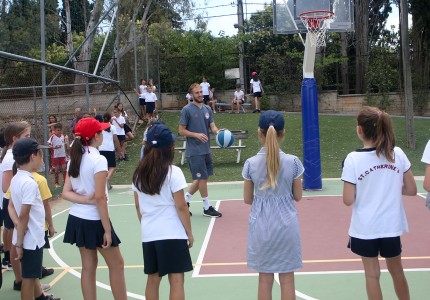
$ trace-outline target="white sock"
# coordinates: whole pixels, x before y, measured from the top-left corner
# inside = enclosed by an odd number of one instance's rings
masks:
[[[204,206],[204,208],[205,210],[209,209],[210,205],[211,207],[208,197],[206,197],[202,199]]]
[[[185,195],[185,199],[187,203],[189,203],[192,196],[192,193],[191,195],[188,191]]]

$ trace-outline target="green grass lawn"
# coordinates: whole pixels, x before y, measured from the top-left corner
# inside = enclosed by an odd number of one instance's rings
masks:
[[[356,134],[355,117],[351,116],[319,115],[320,133],[321,157],[323,178],[337,178],[341,176],[341,163],[348,153],[360,147],[361,143]],[[215,114],[215,122],[218,128],[249,130],[249,138],[243,142],[247,146],[242,152],[241,162],[236,164],[236,150],[213,150],[214,174],[210,180],[211,182],[232,181],[242,181],[241,173],[244,161],[257,153],[261,146],[257,136],[257,131],[259,114],[246,113],[237,115],[223,114]],[[430,137],[429,122],[426,118],[415,118],[416,150],[406,149],[405,121],[404,117],[392,117],[398,146],[403,149],[412,163],[414,175],[424,175],[424,164],[420,162],[423,151],[427,142]],[[301,114],[293,113],[285,113],[285,121],[286,137],[282,145],[283,151],[297,156],[302,160],[302,119]],[[127,150],[131,158],[130,162],[120,162],[112,182],[114,184],[130,184],[133,173],[139,157],[144,126],[140,126],[137,130],[136,137],[133,141],[129,142]],[[161,119],[171,128],[174,133],[178,132],[179,112],[164,111],[161,115]],[[187,181],[191,183],[191,177],[186,163],[180,166],[180,154],[176,153],[175,162],[184,171]]]

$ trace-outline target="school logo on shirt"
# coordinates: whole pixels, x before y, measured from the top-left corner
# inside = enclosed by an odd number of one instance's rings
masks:
[[[205,118],[208,119],[209,119],[209,113],[207,111],[205,114]]]
[[[196,177],[200,178],[201,177],[201,173],[196,173]]]

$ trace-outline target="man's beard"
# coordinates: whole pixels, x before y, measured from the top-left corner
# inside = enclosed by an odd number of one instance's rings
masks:
[[[200,99],[195,99],[193,100],[199,103],[203,103],[204,99],[198,100]]]

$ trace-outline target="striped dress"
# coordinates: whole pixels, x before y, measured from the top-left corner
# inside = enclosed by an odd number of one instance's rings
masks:
[[[245,162],[242,174],[245,180],[251,180],[254,184],[254,197],[249,218],[248,230],[247,253],[247,263],[248,267],[262,273],[285,273],[292,272],[302,267],[302,261],[301,246],[298,217],[297,212],[292,193],[293,180],[301,175],[304,170],[302,163],[296,156],[290,155],[280,151],[280,162],[281,166],[277,181],[277,187],[274,189],[259,189],[264,184],[266,177],[266,159],[264,146],[258,154],[250,158]]]

